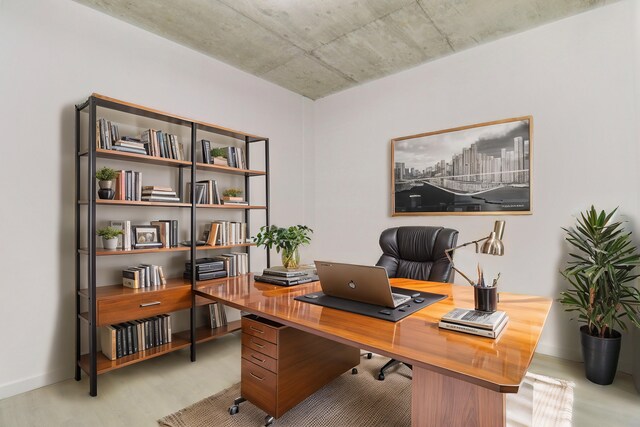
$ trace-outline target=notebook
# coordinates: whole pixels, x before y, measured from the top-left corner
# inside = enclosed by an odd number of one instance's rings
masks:
[[[389,281],[386,270],[382,267],[350,264],[322,261],[315,261],[316,267],[323,293],[327,295],[391,308],[395,308],[411,300],[411,296],[393,293]]]

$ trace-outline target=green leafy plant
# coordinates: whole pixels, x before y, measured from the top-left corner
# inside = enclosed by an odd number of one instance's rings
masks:
[[[222,157],[226,159],[227,157],[227,153],[226,149],[222,148],[212,148],[210,151],[211,156],[214,157]]]
[[[561,273],[570,284],[570,289],[561,293],[560,301],[568,312],[578,312],[578,320],[587,325],[590,335],[604,338],[612,336],[612,330],[617,327],[626,330],[625,318],[629,319],[636,327],[640,327],[640,314],[638,310],[640,303],[640,291],[631,285],[625,285],[638,277],[633,271],[636,266],[640,264],[640,256],[630,237],[632,232],[625,232],[622,227],[622,222],[615,222],[611,220],[617,208],[608,214],[601,210],[599,214],[593,206],[582,214],[575,227],[562,229],[567,233],[566,241],[573,247],[567,267]]]
[[[229,188],[223,192],[223,196],[232,197],[236,197],[241,196],[243,192],[241,189],[235,188]]]
[[[117,176],[117,172],[113,169],[106,167],[102,167],[102,168],[96,171],[95,177],[100,181],[110,181],[116,178]]]
[[[123,230],[111,226],[107,226],[105,227],[97,230],[97,235],[102,237],[105,239],[109,240],[118,237],[118,236],[123,234]]]
[[[308,227],[303,225],[299,225],[283,228],[272,225],[270,226],[261,226],[259,233],[253,238],[257,246],[263,246],[269,249],[275,247],[278,254],[281,250],[289,252],[295,251],[299,246],[309,244],[310,242],[310,235],[314,231]]]

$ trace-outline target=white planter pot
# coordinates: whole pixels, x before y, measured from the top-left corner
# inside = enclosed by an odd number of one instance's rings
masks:
[[[103,248],[106,250],[116,250],[117,248],[118,238],[116,237],[117,238],[108,239],[102,238],[103,243]]]

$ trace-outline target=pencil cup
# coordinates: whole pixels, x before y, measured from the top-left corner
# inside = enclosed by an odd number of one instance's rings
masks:
[[[487,312],[495,312],[497,309],[497,287],[486,287],[474,286],[474,292],[475,310]]]

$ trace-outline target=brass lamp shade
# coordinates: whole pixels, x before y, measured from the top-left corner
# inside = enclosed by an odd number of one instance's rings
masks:
[[[502,242],[502,238],[504,231],[505,222],[499,220],[495,222],[494,229],[490,235],[480,248],[480,252],[484,254],[503,256],[504,252],[504,247]]]

